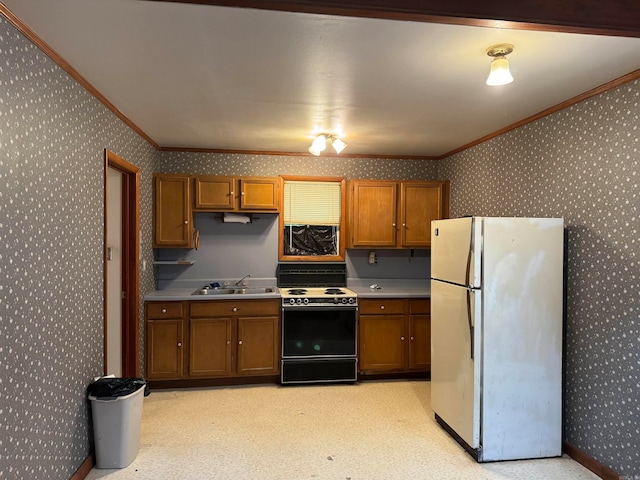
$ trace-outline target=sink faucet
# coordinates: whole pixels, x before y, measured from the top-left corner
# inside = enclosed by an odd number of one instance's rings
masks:
[[[251,277],[251,276],[252,275],[248,274],[246,275],[235,283],[234,286],[241,286],[243,282],[246,278]]]

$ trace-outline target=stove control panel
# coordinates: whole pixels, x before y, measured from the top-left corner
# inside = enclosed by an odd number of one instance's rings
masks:
[[[322,297],[318,298],[314,297],[299,297],[295,298],[291,297],[292,298],[283,298],[283,305],[301,306],[304,305],[329,305],[327,306],[336,305],[357,305],[357,299],[354,297]]]

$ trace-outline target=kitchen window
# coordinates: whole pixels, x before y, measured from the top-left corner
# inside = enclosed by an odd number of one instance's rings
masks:
[[[343,225],[345,202],[345,179],[336,177],[283,177],[284,183],[283,190],[282,213],[280,217],[280,260],[311,261],[344,261]]]

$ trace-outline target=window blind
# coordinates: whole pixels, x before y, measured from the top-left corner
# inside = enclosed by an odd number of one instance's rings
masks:
[[[331,182],[291,181],[284,181],[284,224],[311,225],[328,225],[339,226],[341,209],[341,189],[339,183]]]

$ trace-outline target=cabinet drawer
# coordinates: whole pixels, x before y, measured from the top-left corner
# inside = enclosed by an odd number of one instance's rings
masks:
[[[409,310],[410,314],[430,314],[430,299],[411,299],[409,305]]]
[[[183,306],[182,302],[163,302],[159,303],[146,303],[147,313],[147,318],[149,319],[182,318],[183,314]]]
[[[240,315],[244,316],[251,315],[279,315],[280,305],[280,300],[275,298],[267,300],[223,300],[206,302],[202,301],[195,302],[191,302],[190,311],[190,316],[194,318],[201,317]]]
[[[359,303],[359,310],[360,314],[404,314],[405,310],[405,299],[363,299]]]

